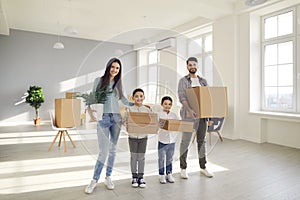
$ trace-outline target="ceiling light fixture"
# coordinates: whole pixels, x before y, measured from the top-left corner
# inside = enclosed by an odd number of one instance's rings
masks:
[[[58,50],[64,49],[64,45],[60,40],[60,30],[59,32],[60,28],[59,23],[58,21],[58,32],[57,36],[58,38],[56,43],[54,43],[53,48],[56,49],[60,49]]]
[[[260,5],[266,2],[268,0],[245,0],[245,5],[250,6],[255,6]]]
[[[58,41],[59,42],[56,42],[53,46],[54,49],[60,49],[58,50],[63,49],[64,49],[64,44],[63,43]]]

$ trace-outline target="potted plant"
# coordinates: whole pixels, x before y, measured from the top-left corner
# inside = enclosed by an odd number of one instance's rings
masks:
[[[30,106],[34,107],[35,111],[35,115],[34,122],[35,125],[39,125],[40,123],[39,113],[39,109],[41,105],[44,101],[44,96],[42,88],[38,86],[30,86],[29,90],[27,90],[28,96],[26,98],[26,103],[29,103],[30,105]]]
[[[91,92],[87,93],[77,94],[77,97],[79,97],[83,98],[83,100],[87,107],[86,110],[89,114],[90,118],[90,122],[91,122],[103,119],[102,118],[103,110],[103,105],[107,99],[107,95],[111,93],[113,91],[102,90],[95,92]]]

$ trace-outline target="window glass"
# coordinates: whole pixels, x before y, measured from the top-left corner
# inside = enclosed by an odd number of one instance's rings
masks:
[[[292,86],[293,84],[293,65],[291,64],[287,64],[289,65],[279,65],[278,68],[278,86]]]
[[[278,89],[278,106],[283,109],[292,109],[293,105],[293,87],[281,87],[279,88]]]
[[[265,48],[265,61],[264,59],[265,66],[272,65],[278,64],[277,63],[277,44],[272,44],[274,45],[267,45]]]
[[[268,108],[276,108],[278,107],[277,102],[278,104],[277,99],[277,87],[265,87],[264,91],[265,93],[265,106]]]
[[[264,76],[264,82],[265,86],[277,86],[277,66],[267,66],[269,67],[265,67]]]
[[[293,45],[292,41],[287,42],[278,44],[278,64],[282,64],[291,63],[293,62]]]
[[[213,48],[212,43],[212,35],[211,34],[205,37],[205,52],[209,52],[212,51],[212,46]]]
[[[287,13],[279,15],[278,16],[278,36],[286,35],[289,34],[293,33],[293,13],[292,11]]]
[[[264,38],[267,39],[277,37],[277,16],[273,16],[275,17],[272,17],[265,19],[265,25],[264,34],[265,32]]]

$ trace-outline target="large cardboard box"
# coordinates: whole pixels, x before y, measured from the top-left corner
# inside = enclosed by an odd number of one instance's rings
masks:
[[[128,112],[127,131],[127,132],[132,133],[154,134],[157,134],[158,128],[158,117],[156,113],[152,113],[134,112]]]
[[[199,118],[223,117],[228,117],[228,109],[227,88],[225,87],[192,87],[194,88],[190,88],[186,89],[187,98],[190,106],[197,113]]]
[[[64,128],[68,128],[78,126],[80,126],[81,122],[80,116],[81,106],[81,100],[79,99],[67,99],[61,98],[59,99],[55,99],[55,118],[56,126],[59,127]]]
[[[161,119],[159,120],[160,128],[170,131],[185,132],[193,132],[194,126],[194,122],[181,120],[169,119]]]

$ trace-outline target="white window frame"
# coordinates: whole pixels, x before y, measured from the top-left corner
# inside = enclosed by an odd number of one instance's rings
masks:
[[[281,112],[295,113],[299,113],[300,111],[300,99],[299,88],[296,86],[300,84],[299,78],[298,80],[297,78],[297,73],[299,74],[300,70],[299,69],[299,64],[300,60],[298,59],[297,58],[297,47],[299,50],[299,41],[297,41],[297,27],[297,16],[299,13],[299,11],[297,15],[297,9],[296,7],[289,7],[291,8],[284,9],[261,17],[261,27],[262,31],[261,38],[261,69],[262,73],[261,82],[261,107],[262,111]],[[264,88],[265,90],[264,79],[265,75],[264,68],[265,68],[264,63],[264,59],[265,51],[264,53],[265,46],[275,44],[279,44],[288,41],[292,41],[293,43],[293,69],[294,73],[293,78],[293,95],[292,99],[293,103],[293,108],[291,109],[277,108],[269,108],[265,106],[265,99]],[[292,11],[293,13],[293,33],[291,34],[280,36],[273,38],[268,39],[264,39],[264,20],[268,18],[272,17]],[[299,7],[298,10],[300,10]]]

